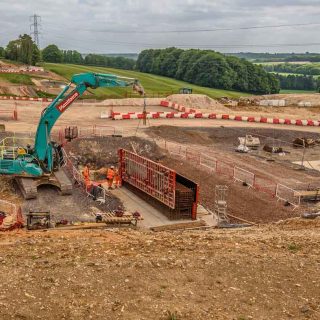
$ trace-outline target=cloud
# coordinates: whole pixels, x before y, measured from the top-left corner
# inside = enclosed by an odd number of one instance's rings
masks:
[[[0,22],[0,45],[5,45],[20,34],[30,32],[30,25],[29,16],[35,13],[41,16],[41,48],[53,42],[63,49],[75,49],[81,52],[137,52],[148,47],[162,47],[178,45],[185,47],[222,46],[216,50],[225,52],[236,51],[290,52],[319,51],[320,46],[290,47],[291,46],[267,47],[256,46],[246,47],[242,45],[292,44],[317,43],[319,27],[313,26],[244,30],[236,30],[246,26],[252,26],[307,23],[319,23],[320,5],[319,0],[286,0],[282,1],[274,0],[220,0],[98,0],[34,0],[25,2],[12,0],[9,6],[7,0],[0,0],[0,11],[2,15]],[[180,33],[158,33],[162,31],[209,29],[210,28],[236,28],[231,31]]]

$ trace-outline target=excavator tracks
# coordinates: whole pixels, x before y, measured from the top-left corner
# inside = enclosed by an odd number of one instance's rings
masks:
[[[71,181],[63,170],[64,169],[60,169],[60,170],[49,176],[45,176],[38,178],[20,177],[16,177],[15,179],[20,189],[23,196],[26,200],[36,198],[37,196],[37,190],[38,186],[43,185],[52,185],[56,187],[60,190],[61,195],[67,195],[72,194],[72,183]]]

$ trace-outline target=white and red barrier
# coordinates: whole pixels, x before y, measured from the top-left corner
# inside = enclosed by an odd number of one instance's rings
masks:
[[[258,123],[275,124],[291,125],[300,126],[320,126],[320,120],[304,119],[300,119],[272,118],[265,117],[259,116],[251,116],[233,115],[227,114],[205,113],[198,111],[195,109],[186,107],[173,102],[167,101],[161,101],[160,106],[165,107],[172,108],[180,112],[148,112],[145,114],[141,112],[131,112],[125,113],[113,112],[110,117],[114,120],[119,120],[142,119],[145,117],[148,119],[173,118],[194,119],[209,119],[228,120],[248,122]]]
[[[0,73],[31,73],[44,72],[44,70],[42,69],[37,68],[31,69],[13,69],[9,68],[11,69],[0,69]]]
[[[41,98],[35,97],[37,98],[29,97],[11,96],[0,96],[0,100],[10,100],[27,101],[34,101],[47,102],[51,102],[55,99],[47,98]]]

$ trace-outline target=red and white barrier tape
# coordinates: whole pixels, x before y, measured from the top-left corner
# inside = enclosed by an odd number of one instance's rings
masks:
[[[0,96],[0,100],[11,100],[28,101],[36,101],[47,102],[51,102],[55,99],[49,98],[37,98],[27,97],[11,96]]]
[[[206,113],[200,112],[194,109],[185,107],[172,102],[166,101],[161,101],[160,105],[163,107],[173,108],[182,112],[148,112],[145,117],[149,119],[168,118],[173,118],[196,119],[213,119],[230,120],[239,121],[260,123],[277,124],[292,125],[301,126],[320,126],[320,120],[302,119],[293,120],[295,119],[270,118],[255,116],[250,116],[232,115],[226,114]],[[114,120],[143,119],[144,114],[140,112],[136,112],[122,113],[113,112],[111,118]]]
[[[0,73],[26,73],[30,72],[31,73],[40,72],[44,72],[44,70],[32,69],[18,69],[20,70],[12,69],[0,69]]]

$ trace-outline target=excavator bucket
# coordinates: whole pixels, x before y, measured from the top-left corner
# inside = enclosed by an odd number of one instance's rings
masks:
[[[138,93],[143,96],[145,95],[144,87],[143,89],[142,85],[139,82],[135,82],[133,85],[133,89],[132,87],[133,91],[139,92]]]

